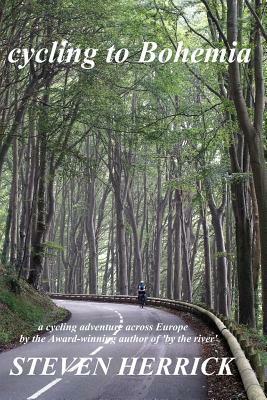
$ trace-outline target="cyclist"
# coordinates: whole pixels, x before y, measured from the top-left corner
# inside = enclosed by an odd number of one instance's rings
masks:
[[[141,302],[141,305],[144,305],[146,298],[146,287],[144,282],[143,280],[141,281],[140,282],[138,286],[138,300],[140,304]]]

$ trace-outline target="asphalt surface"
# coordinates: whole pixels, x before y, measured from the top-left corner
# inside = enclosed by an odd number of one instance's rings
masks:
[[[192,360],[196,357],[201,357],[201,345],[194,343],[179,343],[167,344],[164,335],[176,336],[183,335],[183,341],[194,334],[189,327],[185,332],[176,333],[170,328],[164,332],[156,331],[157,324],[162,323],[166,325],[185,326],[184,322],[175,315],[159,309],[147,307],[143,309],[136,305],[58,300],[56,303],[70,310],[73,315],[66,325],[61,325],[61,330],[47,333],[43,337],[44,343],[28,343],[6,352],[0,354],[0,400],[7,400],[123,400],[207,400],[207,385],[206,376],[202,374],[172,376],[155,374],[160,358],[169,357],[174,363],[177,357],[184,357]],[[139,375],[142,360],[147,357],[156,359],[152,362],[153,370],[153,375]],[[122,358],[128,357],[128,363],[133,362],[132,357],[137,358],[136,365],[132,371],[134,375],[128,375],[130,368],[124,370],[124,375],[118,375],[122,364]],[[86,375],[76,375],[75,363],[79,361],[79,357],[91,358],[90,367],[80,369],[79,373],[91,372]],[[94,330],[81,331],[81,325],[109,325],[107,329],[98,331]],[[52,375],[40,375],[43,371],[45,358],[58,358],[54,361],[54,366],[48,367],[44,373],[56,373]],[[146,331],[131,331],[127,329],[136,325],[148,325],[154,327]],[[19,361],[22,371],[13,364],[16,357],[25,357],[25,364]],[[68,371],[62,376],[62,358],[67,358]],[[30,371],[33,360],[28,362],[28,358],[43,358],[36,362],[36,368]],[[100,342],[81,342],[81,337]],[[112,325],[121,325],[121,329],[111,330]],[[143,372],[150,372],[152,367],[147,366]],[[19,375],[10,375],[11,370],[15,373],[23,372]],[[97,359],[103,359],[105,366],[100,363]],[[51,342],[60,338],[60,343]],[[66,343],[61,340],[76,340]],[[72,326],[74,331],[65,330]],[[78,358],[72,365],[73,357]],[[131,342],[121,343],[122,340]],[[152,340],[159,340],[155,344]]]

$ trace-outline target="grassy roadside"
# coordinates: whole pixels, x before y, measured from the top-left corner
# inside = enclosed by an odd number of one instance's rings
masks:
[[[49,325],[58,323],[68,316],[68,311],[55,305],[47,295],[42,294],[35,290],[23,280],[18,281],[14,275],[7,272],[1,265],[0,270],[0,351],[5,349],[16,343],[21,335],[27,336],[31,336],[35,333],[40,325]]]

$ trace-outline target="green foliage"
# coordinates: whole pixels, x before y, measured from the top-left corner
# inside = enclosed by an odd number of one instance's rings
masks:
[[[21,334],[29,336],[36,332],[39,325],[43,325],[54,324],[61,320],[67,315],[64,309],[56,307],[52,301],[46,296],[39,293],[29,286],[26,282],[22,280],[18,282],[16,278],[10,274],[0,275],[0,348],[5,345],[19,338]],[[16,288],[14,292],[14,284]],[[19,291],[16,289],[19,287]]]
[[[252,329],[251,329],[246,326],[243,325],[239,326],[241,330],[244,335],[260,354],[260,356],[264,366],[267,366],[267,350],[266,352],[267,346],[267,337],[266,335],[262,335],[259,331]]]
[[[59,244],[59,243],[47,241],[45,244],[45,248],[48,250],[54,250],[58,252],[58,251],[62,252],[64,251],[64,247]]]
[[[20,294],[21,290],[21,287],[18,279],[14,276],[8,276],[6,279],[6,284],[8,288],[10,291],[11,292],[16,294]]]

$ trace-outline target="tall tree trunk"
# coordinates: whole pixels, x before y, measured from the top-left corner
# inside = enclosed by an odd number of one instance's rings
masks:
[[[5,264],[8,262],[10,246],[10,232],[12,216],[12,187],[9,196],[9,205],[6,218],[5,225],[5,233],[3,247],[1,257],[1,261],[4,265]]]
[[[255,28],[254,53],[255,89],[255,99],[254,122],[250,121],[250,114],[246,104],[242,88],[239,65],[237,61],[229,64],[229,69],[230,85],[239,123],[242,130],[249,149],[250,159],[253,174],[259,213],[260,232],[261,240],[261,260],[262,282],[263,333],[267,335],[267,233],[267,168],[264,153],[264,140],[262,136],[262,132],[264,105],[264,86],[263,63],[263,50],[262,48],[260,28],[257,23]],[[238,33],[237,0],[227,0],[228,11],[227,22],[228,40],[230,44],[237,40]],[[255,4],[258,16],[261,20],[262,4],[262,0],[255,0]]]
[[[87,190],[88,196],[87,219],[86,226],[86,230],[87,238],[89,246],[89,294],[97,294],[97,281],[98,259],[96,242],[95,221],[95,195],[96,197],[95,188],[95,180],[93,179],[88,185]]]
[[[38,173],[39,173],[38,180],[37,210],[37,223],[36,230],[33,234],[32,241],[31,260],[28,281],[36,290],[39,286],[39,282],[42,271],[43,266],[44,252],[45,250],[43,241],[46,229],[46,163],[47,145],[45,128],[44,130],[42,126],[39,132],[40,132],[40,163]]]
[[[34,114],[31,109],[29,112],[29,121],[30,125],[29,130],[28,154],[29,160],[29,170],[25,178],[27,182],[26,190],[25,219],[25,237],[21,244],[21,257],[19,269],[23,277],[27,280],[28,276],[30,267],[30,258],[32,231],[32,221],[35,203],[36,203],[35,182],[35,175],[37,175],[37,168],[38,153],[35,135],[36,133],[34,119]]]
[[[124,208],[121,201],[120,194],[115,192],[115,198],[116,220],[116,231],[117,235],[116,236],[117,240],[118,252],[119,279],[119,293],[124,295],[128,295],[128,282],[127,259],[126,251],[125,232],[125,223]]]
[[[207,218],[207,208],[203,198],[202,197],[200,182],[199,181],[198,186],[199,193],[201,197],[200,202],[200,212],[201,222],[203,233],[204,256],[205,262],[205,302],[209,308],[212,308],[212,290],[211,267],[211,256],[209,232],[209,228]]]
[[[236,233],[237,270],[238,276],[239,308],[239,322],[242,324],[246,324],[251,327],[255,327],[254,287],[253,286],[252,261],[252,253],[251,220],[249,211],[250,207],[250,201],[248,189],[248,183],[240,179],[234,181],[231,186],[232,192],[232,200],[234,213],[235,217]],[[232,144],[230,148],[230,154],[232,166],[232,171],[235,173],[246,172],[247,166],[243,165],[244,151],[241,151],[241,155],[237,153],[235,146]],[[239,143],[238,148],[242,149],[242,144]]]
[[[181,300],[182,286],[182,245],[181,222],[181,199],[180,194],[178,188],[175,191],[175,200],[176,210],[174,224],[174,300]]]
[[[182,287],[183,299],[186,301],[192,302],[192,278],[190,268],[190,258],[189,251],[191,244],[191,238],[189,238],[188,229],[188,223],[185,210],[184,209],[182,194],[180,194],[181,200],[181,223],[182,239],[183,271],[183,276]]]
[[[226,190],[223,186],[223,197],[221,206],[217,208],[211,190],[209,182],[206,182],[206,186],[208,199],[209,208],[211,213],[213,226],[215,235],[217,256],[217,278],[218,284],[219,312],[224,315],[228,316],[228,298],[227,293],[228,289],[227,270],[227,263],[225,243],[224,237],[223,226],[224,211],[225,207],[226,197]]]
[[[110,177],[114,192],[116,216],[116,225],[117,257],[117,289],[121,295],[128,295],[128,273],[127,266],[128,268],[127,260],[125,236],[125,204],[128,188],[128,180],[123,169],[122,150],[121,145],[116,137],[114,137],[115,145],[112,141],[112,132],[108,130],[109,138],[109,165],[108,163]]]
[[[113,222],[111,219],[111,224],[109,229],[107,249],[107,253],[106,257],[104,273],[102,283],[102,289],[101,291],[102,295],[106,295],[107,294],[107,290],[109,274],[109,266],[111,255],[112,246],[111,245],[111,233],[113,229]],[[112,215],[113,217],[113,214]]]
[[[143,274],[142,261],[140,243],[137,224],[133,206],[133,202],[132,198],[131,193],[128,192],[127,196],[128,210],[128,214],[129,220],[132,230],[133,235],[134,255],[134,271],[135,271],[133,279],[133,287],[137,287],[138,283],[143,279]]]
[[[162,244],[163,222],[163,218],[166,205],[167,197],[167,191],[164,198],[162,195],[162,180],[161,175],[162,173],[160,159],[157,165],[157,198],[156,221],[156,228],[154,246],[154,263],[153,267],[154,281],[153,289],[155,297],[159,297],[160,293],[160,284],[161,262]],[[160,155],[159,149],[157,154]]]
[[[28,281],[34,288],[38,289],[39,285],[39,282],[43,267],[45,249],[44,244],[44,240],[46,229],[46,175],[47,167],[46,163],[47,151],[47,108],[49,97],[47,89],[43,97],[43,104],[39,120],[39,138],[38,136],[39,144],[39,167],[36,171],[37,175],[36,178],[38,183],[37,202],[36,200],[37,214],[36,229],[32,233],[32,244],[30,266]]]
[[[15,265],[17,261],[18,241],[17,243],[18,229],[18,178],[19,174],[18,157],[18,140],[16,135],[13,140],[13,162],[12,185],[12,211],[11,228],[10,237],[11,235],[10,244],[10,263]]]
[[[167,246],[167,298],[172,299],[173,297],[174,276],[174,272],[173,251],[173,191],[170,190],[169,195],[169,199],[168,220],[168,225]]]

